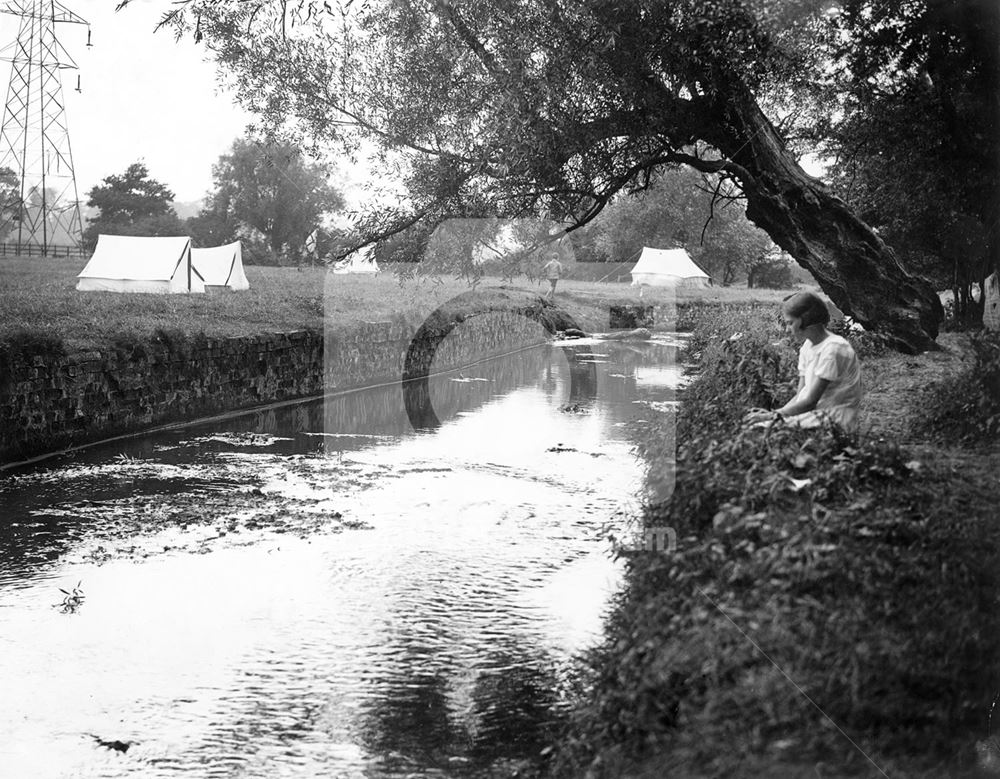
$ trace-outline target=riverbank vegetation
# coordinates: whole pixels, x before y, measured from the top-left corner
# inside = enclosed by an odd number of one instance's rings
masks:
[[[275,331],[320,330],[325,325],[334,329],[349,329],[363,321],[390,321],[396,318],[428,313],[440,304],[471,289],[465,280],[443,279],[400,280],[389,270],[376,277],[325,274],[325,269],[249,266],[245,269],[252,288],[247,292],[218,295],[157,295],[77,292],[74,285],[85,260],[27,258],[0,260],[0,341],[23,351],[28,341],[61,345],[64,350],[108,348],[120,343],[154,338],[158,332],[188,336],[237,337]],[[674,296],[665,290],[649,288],[642,291],[628,285],[568,279],[561,281],[557,301],[587,330],[605,330],[608,326],[608,303],[620,302],[668,303]],[[677,298],[723,301],[754,300],[780,300],[782,293],[772,290],[711,288],[679,292]],[[488,278],[475,288],[485,294],[501,290],[528,297],[540,295],[548,286],[522,278],[507,282]]]
[[[770,429],[745,427],[740,419],[749,406],[777,407],[794,388],[795,352],[780,337],[773,306],[697,308],[689,354],[700,370],[685,392],[677,423],[677,453],[653,430],[642,447],[652,487],[675,481],[671,498],[644,507],[644,524],[672,527],[678,535],[676,551],[630,557],[625,585],[610,613],[604,642],[588,656],[578,705],[548,768],[552,775],[571,777],[741,776],[745,777],[856,776],[928,777],[971,776],[1000,752],[996,729],[987,730],[998,681],[1000,611],[996,607],[1000,452],[991,438],[966,434],[998,414],[996,342],[947,333],[943,351],[904,357],[868,336],[851,336],[864,364],[867,393],[861,434],[796,429],[780,423]]]

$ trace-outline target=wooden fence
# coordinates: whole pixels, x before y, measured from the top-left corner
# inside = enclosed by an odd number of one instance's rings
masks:
[[[0,257],[44,257],[55,258],[66,257],[82,258],[91,254],[86,249],[76,246],[50,246],[43,252],[42,247],[37,245],[9,243],[0,243]]]

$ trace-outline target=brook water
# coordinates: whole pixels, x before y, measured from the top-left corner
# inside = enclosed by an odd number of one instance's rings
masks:
[[[398,384],[90,448],[36,468],[0,476],[0,776],[29,779],[53,777],[456,777],[488,775],[540,750],[564,700],[574,670],[572,656],[599,637],[601,616],[618,577],[606,526],[618,527],[642,486],[642,465],[631,451],[637,427],[670,410],[677,382],[676,339],[661,335],[646,343],[585,342],[544,346],[431,379],[427,399],[439,424],[415,431]]]

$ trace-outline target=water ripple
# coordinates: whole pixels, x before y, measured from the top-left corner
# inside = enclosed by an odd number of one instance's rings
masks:
[[[542,748],[569,694],[573,673],[570,657],[597,639],[603,605],[618,580],[601,527],[629,503],[641,484],[641,467],[632,454],[629,422],[655,404],[674,400],[656,367],[675,347],[652,344],[625,350],[601,343],[610,364],[569,363],[559,348],[521,356],[510,383],[499,368],[482,369],[491,382],[447,382],[452,412],[433,433],[406,432],[389,389],[371,401],[373,416],[364,417],[365,396],[266,412],[192,431],[174,431],[87,453],[0,479],[4,523],[0,523],[0,733],[0,771],[18,777],[456,777],[496,775]],[[79,586],[84,598],[71,614],[56,608],[64,590]],[[634,381],[642,365],[657,382]],[[124,752],[101,745],[128,742]],[[568,402],[578,413],[559,413]],[[582,385],[588,397],[571,396]]]

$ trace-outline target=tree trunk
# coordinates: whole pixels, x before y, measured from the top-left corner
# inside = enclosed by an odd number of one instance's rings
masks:
[[[937,348],[934,340],[944,313],[939,298],[927,281],[910,275],[899,263],[892,249],[822,182],[804,173],[749,91],[739,82],[717,93],[709,110],[715,120],[706,137],[735,165],[730,170],[741,179],[747,199],[747,216],[813,275],[837,307],[869,329],[884,332],[902,352],[912,353]]]

